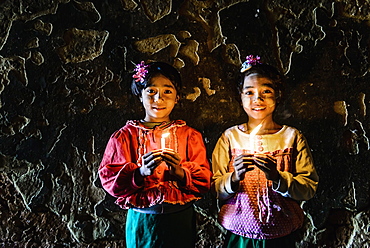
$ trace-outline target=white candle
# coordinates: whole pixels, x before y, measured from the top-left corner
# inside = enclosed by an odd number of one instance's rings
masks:
[[[162,132],[161,141],[161,149],[165,149],[166,147],[166,138],[171,134],[168,132],[164,132],[163,134]]]
[[[262,122],[258,125],[251,131],[250,136],[250,148],[251,152],[255,153],[255,137],[259,130],[261,129],[263,122]]]

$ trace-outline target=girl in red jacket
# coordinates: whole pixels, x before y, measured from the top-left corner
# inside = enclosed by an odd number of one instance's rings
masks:
[[[132,89],[133,94],[139,97],[145,109],[145,117],[140,120],[129,120],[124,127],[113,133],[107,145],[99,170],[99,174],[103,187],[108,193],[117,198],[116,202],[122,209],[128,209],[126,224],[126,239],[127,247],[194,247],[196,231],[193,203],[210,189],[210,183],[211,173],[202,136],[198,131],[186,125],[183,120],[170,120],[170,113],[179,100],[179,90],[181,86],[181,80],[180,75],[174,67],[162,62],[154,62],[147,64],[141,62],[136,68],[133,76]]]

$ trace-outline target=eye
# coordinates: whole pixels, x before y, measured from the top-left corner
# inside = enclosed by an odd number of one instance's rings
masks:
[[[163,92],[166,94],[172,94],[174,92],[172,90],[168,89]]]
[[[149,94],[154,94],[155,92],[155,90],[151,88],[148,88],[144,91]]]
[[[249,96],[253,95],[253,91],[249,90],[245,90],[244,89],[243,94]]]
[[[270,89],[266,89],[261,93],[266,94],[273,94],[274,92],[274,90]]]

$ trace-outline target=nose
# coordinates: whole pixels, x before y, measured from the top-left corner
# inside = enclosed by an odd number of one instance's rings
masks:
[[[260,93],[256,93],[253,99],[253,101],[259,101],[257,100],[261,101],[264,101],[264,99]]]
[[[162,94],[159,92],[157,92],[154,96],[154,100],[155,102],[159,102],[161,99],[163,102]]]

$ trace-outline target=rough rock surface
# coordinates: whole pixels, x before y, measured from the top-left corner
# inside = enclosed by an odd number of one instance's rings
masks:
[[[370,247],[370,173],[369,166],[370,156],[368,135],[370,124],[367,114],[370,90],[369,83],[370,5],[367,1],[335,0],[294,1],[290,0],[240,0],[206,1],[188,0],[144,1],[130,0],[92,1],[58,0],[23,1],[3,0],[0,6],[0,247],[125,247],[124,234],[126,211],[119,209],[101,187],[97,174],[97,169],[108,138],[129,119],[141,118],[143,114],[140,102],[129,93],[130,74],[137,62],[159,60],[174,64],[182,73],[184,84],[184,97],[174,110],[173,118],[180,118],[203,133],[209,157],[221,132],[232,125],[246,121],[246,117],[237,99],[235,76],[244,57],[250,54],[260,55],[264,61],[280,68],[287,76],[285,102],[278,107],[277,122],[294,126],[301,130],[308,139],[321,180],[318,192],[314,198],[302,204],[307,218],[296,247]],[[213,195],[207,194],[196,206],[199,232],[197,247],[221,247],[225,232],[217,222],[217,205]]]

